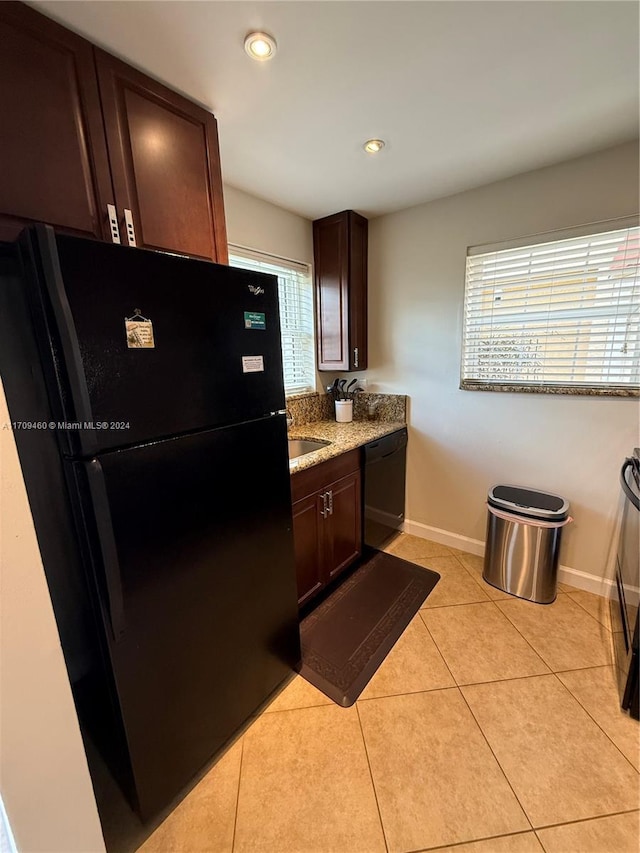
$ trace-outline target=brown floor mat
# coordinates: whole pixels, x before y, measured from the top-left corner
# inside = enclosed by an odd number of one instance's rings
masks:
[[[339,705],[347,707],[353,704],[440,578],[437,573],[383,552],[372,551],[359,568],[338,588],[301,622],[302,658],[301,675]]]

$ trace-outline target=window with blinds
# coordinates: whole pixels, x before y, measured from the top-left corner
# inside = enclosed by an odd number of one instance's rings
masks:
[[[466,390],[497,389],[554,392],[594,391],[637,396],[640,379],[640,289],[639,267],[640,251],[639,228],[630,226],[608,230],[533,243],[495,247],[478,247],[467,251],[461,385]]]
[[[285,393],[289,395],[315,390],[315,355],[313,309],[313,293],[309,265],[261,253],[241,247],[229,245],[229,261],[230,265],[277,276],[279,300],[283,365]]]

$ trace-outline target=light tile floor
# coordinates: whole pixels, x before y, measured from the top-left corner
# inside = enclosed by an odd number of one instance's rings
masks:
[[[352,709],[339,708],[300,677],[295,677],[139,849],[145,853],[366,853],[434,850],[469,853],[638,853],[640,840],[639,784],[640,726],[620,711],[614,682],[606,601],[563,585],[554,604],[544,606],[518,600],[487,585],[482,579],[480,558],[402,533],[387,550],[440,573],[442,578]]]

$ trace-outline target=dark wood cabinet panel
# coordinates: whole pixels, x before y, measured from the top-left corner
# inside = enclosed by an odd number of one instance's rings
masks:
[[[348,370],[348,337],[346,333],[348,324],[348,293],[347,289],[348,269],[346,229],[341,218],[332,217],[313,223],[315,281],[317,320],[318,370]]]
[[[349,336],[350,346],[349,350],[350,364],[350,369],[355,370],[367,369],[368,362],[368,220],[350,211],[349,224]]]
[[[125,208],[132,211],[137,246],[186,254],[223,263],[228,261],[216,119],[209,112],[101,50],[96,50],[96,61],[116,203],[120,215]]]
[[[350,209],[315,221],[313,227],[318,359],[318,370],[346,371],[366,369],[368,356],[367,317],[367,277],[368,221]]]
[[[362,544],[361,528],[362,520],[360,460],[359,451],[355,450],[320,465],[292,476],[293,522],[298,593],[300,607],[307,602],[360,556]]]
[[[332,512],[328,519],[327,551],[325,569],[327,583],[354,562],[361,553],[361,485],[360,472],[358,471],[331,485],[329,489]]]
[[[24,226],[36,221],[45,221],[64,231],[102,239],[108,236],[106,204],[114,202],[91,44],[21,3],[3,2],[0,7],[0,239],[13,240]]]
[[[321,578],[322,572],[321,535],[320,525],[323,520],[321,513],[322,502],[318,495],[314,494],[297,502],[293,506],[293,525],[295,552],[295,561],[299,604],[303,605],[308,600],[324,585]]]

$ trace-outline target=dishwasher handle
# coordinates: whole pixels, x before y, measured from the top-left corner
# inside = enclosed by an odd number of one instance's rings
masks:
[[[407,430],[404,428],[382,438],[364,445],[364,453],[365,465],[374,463],[378,460],[389,456],[405,448],[407,444]]]

